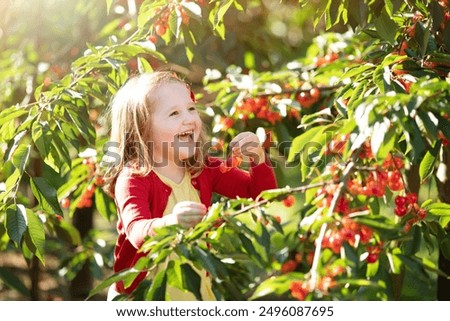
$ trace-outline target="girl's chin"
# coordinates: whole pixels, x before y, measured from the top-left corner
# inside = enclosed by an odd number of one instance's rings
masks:
[[[188,153],[186,154],[180,153],[179,158],[180,161],[184,162],[191,158],[196,154],[194,153]]]

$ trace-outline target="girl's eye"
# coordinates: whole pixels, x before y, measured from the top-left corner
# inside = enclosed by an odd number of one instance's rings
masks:
[[[173,111],[172,114],[171,112],[169,116],[174,116],[178,115],[178,111]]]
[[[196,107],[193,106],[189,108],[189,111],[196,111],[197,110]]]

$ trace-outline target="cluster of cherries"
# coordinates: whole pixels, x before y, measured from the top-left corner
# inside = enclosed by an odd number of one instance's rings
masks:
[[[425,219],[427,215],[427,211],[419,206],[417,202],[417,194],[413,193],[408,193],[404,196],[398,195],[395,199],[395,208],[394,213],[399,217],[403,217],[407,215],[411,215],[411,218],[408,219],[405,224],[404,229],[405,232],[409,232],[413,225],[418,222]]]
[[[342,194],[336,201],[334,212],[339,215],[339,219],[329,225],[321,244],[323,248],[329,248],[334,254],[339,254],[344,243],[348,243],[351,247],[365,246],[366,252],[365,259],[367,263],[376,263],[383,250],[383,242],[373,237],[374,232],[372,228],[358,223],[352,218],[352,214],[369,211],[367,206],[357,207],[354,203],[360,195],[368,197],[384,197],[387,188],[399,194],[394,198],[395,206],[394,213],[397,217],[406,218],[401,220],[404,232],[408,233],[413,225],[425,219],[428,212],[417,204],[417,193],[406,193],[401,172],[404,167],[404,163],[402,158],[389,154],[381,165],[373,165],[374,157],[370,147],[370,143],[366,141],[358,152],[358,163],[363,165],[355,168],[354,172],[350,174]],[[316,207],[329,209],[340,186],[336,183],[331,183],[319,189],[316,194]],[[344,135],[333,139],[327,147],[326,155],[341,156],[347,146],[349,137]],[[310,292],[310,286],[308,282],[299,280],[291,283],[291,296],[303,301]],[[316,288],[324,293],[334,286],[333,276],[325,275],[319,279]],[[295,270],[300,262],[296,254],[296,259],[285,261],[280,272],[287,273]],[[342,169],[336,161],[327,168],[334,180],[338,181]],[[307,252],[307,257],[310,262],[312,252]]]
[[[255,98],[246,98],[239,102],[236,107],[236,117],[243,121],[254,118],[265,120],[273,126],[278,122],[282,121],[283,117],[278,110],[273,110],[271,107],[270,97],[264,96],[259,96]],[[297,94],[295,96],[295,100],[300,104],[302,109],[309,109],[321,99],[321,91],[317,86],[308,90],[302,90]],[[220,122],[222,129],[226,131],[234,125],[235,121],[232,117],[221,117]],[[301,117],[298,109],[290,108],[287,111],[289,118],[300,120]],[[289,97],[288,93],[285,97]]]
[[[317,284],[316,289],[322,293],[328,293],[329,289],[333,288],[336,284],[335,278],[345,272],[345,268],[340,265],[332,265],[334,266],[327,267],[325,271],[325,275],[319,277]],[[311,284],[307,281],[297,280],[290,283],[290,288],[291,294],[296,300],[304,301],[309,293],[312,291]]]
[[[259,119],[267,120],[270,124],[274,125],[278,122],[282,120],[282,118],[279,112],[271,110],[270,105],[269,98],[262,96],[254,98],[248,98],[241,101],[237,106],[238,118],[245,121],[254,116]]]
[[[169,20],[172,12],[176,12],[177,16],[181,17],[181,23],[188,26],[190,18],[183,6],[179,1],[173,0],[167,5],[158,9],[157,12],[158,17],[154,24],[154,30],[157,35],[161,37],[165,35],[169,26]],[[196,2],[199,6],[203,6],[208,2],[205,0],[199,0],[195,1],[189,0],[183,0],[182,2],[188,3],[189,2]],[[150,36],[149,40],[153,42],[157,42],[154,36]]]

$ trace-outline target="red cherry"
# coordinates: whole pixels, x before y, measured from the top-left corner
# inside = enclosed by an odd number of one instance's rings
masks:
[[[398,196],[395,197],[395,203],[397,207],[404,207],[407,201],[406,197],[398,195]]]
[[[61,204],[62,208],[66,209],[70,207],[70,204],[71,202],[69,198],[63,198],[61,202]]]
[[[295,270],[298,264],[298,262],[294,260],[290,260],[284,263],[283,264],[281,268],[281,272],[284,274],[291,272]]]
[[[427,211],[424,209],[420,209],[417,213],[417,217],[421,220],[425,219],[427,215]]]
[[[167,27],[163,25],[160,25],[160,24],[155,27],[155,31],[158,36],[164,36],[164,35],[166,32],[167,31]]]
[[[394,211],[395,215],[400,216],[398,217],[402,217],[407,214],[407,209],[404,207],[396,207]]]
[[[147,39],[154,44],[156,44],[157,40],[157,37],[153,35],[149,35]]]
[[[406,194],[406,200],[408,204],[413,204],[417,203],[418,198],[416,193],[410,193]]]
[[[275,220],[280,224],[281,222],[281,217],[278,215],[274,215]]]
[[[284,206],[288,207],[292,207],[294,205],[295,201],[295,197],[293,195],[289,195],[282,201],[284,205]]]
[[[313,98],[317,101],[320,97],[321,93],[319,88],[315,87],[310,90],[310,94],[312,98]]]
[[[369,254],[367,258],[367,262],[370,263],[374,263],[378,260],[379,254],[375,253],[369,253]]]

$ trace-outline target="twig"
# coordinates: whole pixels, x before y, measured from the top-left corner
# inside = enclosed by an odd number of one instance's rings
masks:
[[[319,235],[316,241],[316,248],[314,253],[314,257],[310,272],[310,289],[315,289],[318,277],[318,270],[320,254],[322,249],[322,245],[328,225],[326,222],[322,224]],[[343,176],[338,185],[337,190],[334,195],[328,211],[327,216],[331,217],[336,207],[338,201],[342,194],[345,183],[352,170],[355,165],[354,160],[353,160],[348,163],[343,172]]]

